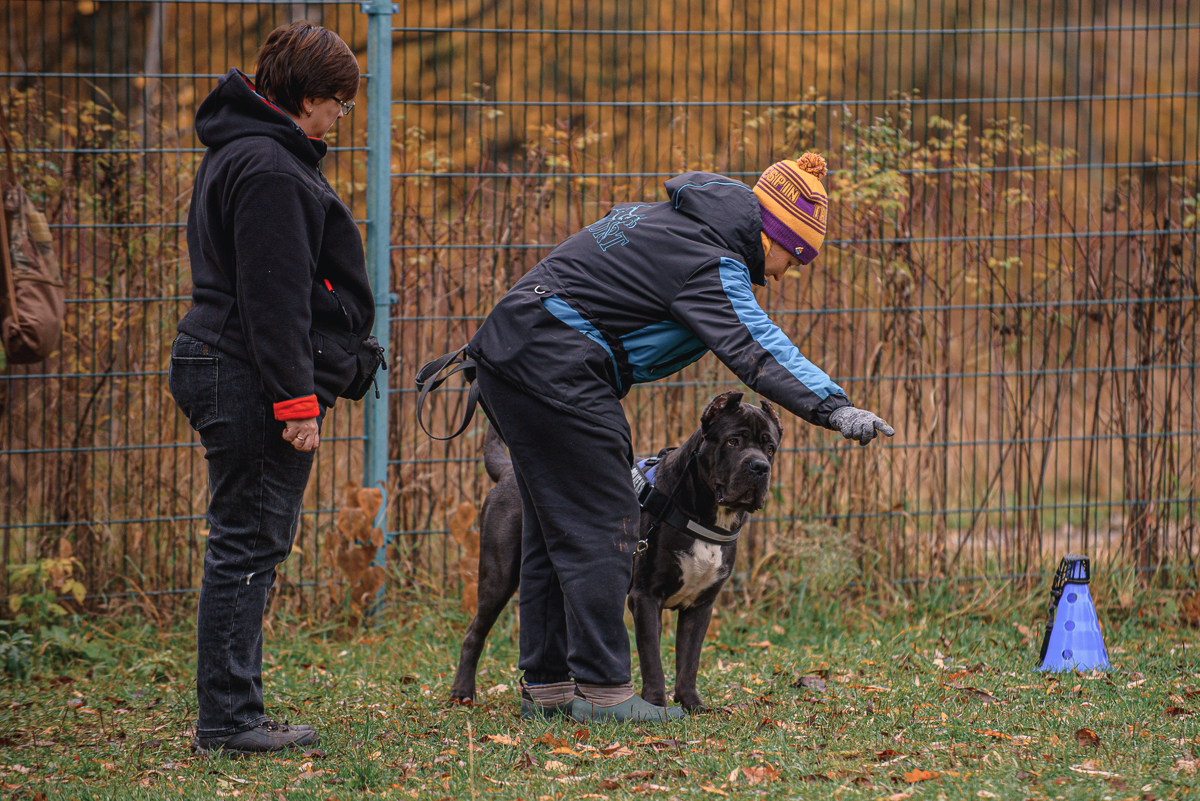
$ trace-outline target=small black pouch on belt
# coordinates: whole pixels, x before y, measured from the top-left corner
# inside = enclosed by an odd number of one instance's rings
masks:
[[[422,430],[433,439],[443,441],[452,439],[462,433],[470,424],[478,405],[480,392],[476,381],[476,363],[466,355],[466,345],[459,349],[431,361],[422,366],[416,375],[416,385],[419,392],[417,403],[417,420]],[[460,372],[469,385],[463,420],[457,429],[447,436],[436,436],[427,428],[423,418],[423,407],[429,394],[440,387],[452,376]]]
[[[385,357],[385,350],[373,335],[363,339],[343,331],[335,332],[318,326],[311,329],[329,341],[341,347],[356,358],[357,364],[356,374],[350,385],[338,395],[351,400],[361,400],[371,387],[375,387],[375,398],[381,398],[376,381],[376,373],[381,368],[386,371],[388,367]]]

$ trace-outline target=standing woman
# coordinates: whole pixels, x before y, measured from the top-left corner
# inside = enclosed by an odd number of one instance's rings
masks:
[[[172,394],[200,435],[209,469],[208,545],[197,615],[197,688],[199,716],[193,748],[198,754],[220,749],[236,753],[267,752],[317,743],[313,727],[280,724],[265,714],[262,689],[262,618],[277,566],[290,552],[324,414],[358,377],[358,361],[345,345],[368,337],[374,321],[374,302],[365,268],[363,244],[355,220],[319,170],[327,132],[353,107],[361,73],[351,49],[333,32],[304,21],[272,31],[260,52],[254,81],[232,68],[200,106],[196,118],[197,137],[208,148],[196,177],[186,231],[193,279],[193,306],[179,324],[172,352],[169,382]]]

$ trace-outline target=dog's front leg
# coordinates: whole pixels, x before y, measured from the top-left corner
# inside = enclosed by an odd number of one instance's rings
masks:
[[[679,610],[676,640],[676,653],[677,669],[674,699],[689,713],[708,711],[697,690],[696,685],[702,647],[711,618],[712,602]]]
[[[641,670],[643,689],[641,695],[646,701],[659,706],[666,706],[666,690],[660,650],[662,599],[634,593],[629,596],[629,607],[634,619],[636,640]]]

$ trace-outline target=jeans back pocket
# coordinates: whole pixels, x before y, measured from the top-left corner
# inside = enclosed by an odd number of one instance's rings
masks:
[[[218,382],[219,360],[217,356],[181,355],[172,354],[170,363],[168,381],[172,394],[194,429],[198,431],[216,421],[218,416]]]

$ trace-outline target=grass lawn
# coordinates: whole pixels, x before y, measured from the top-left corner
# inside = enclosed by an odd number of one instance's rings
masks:
[[[660,727],[582,726],[566,721],[523,723],[519,719],[512,612],[501,621],[482,662],[483,703],[471,709],[445,704],[466,619],[455,610],[434,606],[394,608],[372,631],[350,638],[276,621],[267,636],[265,683],[269,714],[321,727],[319,752],[242,760],[192,757],[187,747],[196,704],[191,683],[192,635],[186,624],[168,632],[102,621],[80,625],[112,649],[95,664],[60,664],[27,681],[0,683],[0,784],[11,798],[137,798],[348,799],[362,797],[552,801],[560,799],[879,798],[1125,799],[1200,798],[1200,727],[1190,710],[1200,709],[1200,642],[1192,630],[1167,627],[1134,614],[1106,626],[1114,669],[1107,674],[1047,676],[1032,671],[1042,624],[1031,612],[1006,615],[982,604],[953,611],[911,608],[880,614],[865,606],[829,604],[791,625],[725,609],[720,635],[706,644],[700,687],[715,713]]]

